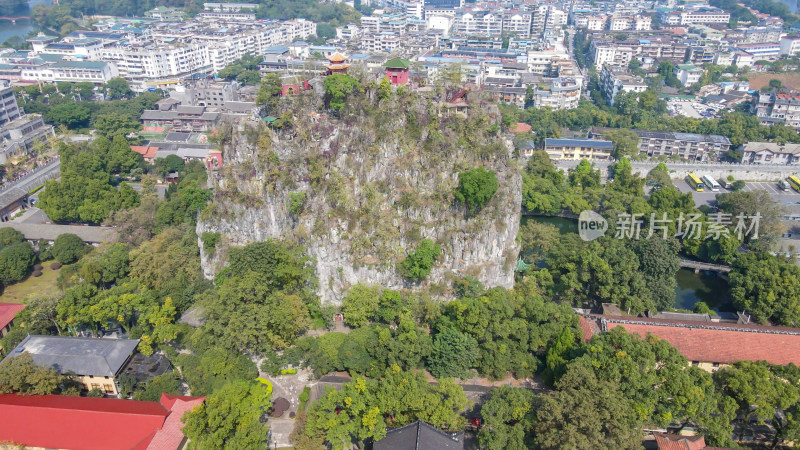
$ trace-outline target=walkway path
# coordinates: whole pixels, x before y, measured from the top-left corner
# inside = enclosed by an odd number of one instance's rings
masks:
[[[690,268],[696,271],[702,270],[705,271],[711,271],[724,273],[728,273],[732,270],[730,266],[713,264],[696,261],[681,259],[681,268]]]

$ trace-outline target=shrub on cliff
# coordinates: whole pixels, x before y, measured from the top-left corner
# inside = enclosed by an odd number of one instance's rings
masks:
[[[498,182],[494,171],[484,169],[483,166],[459,173],[459,184],[455,191],[455,196],[458,201],[466,206],[470,214],[474,214],[486,205],[494,195],[498,188]]]
[[[441,253],[441,246],[428,239],[423,240],[415,251],[411,252],[401,264],[401,274],[416,281],[420,281],[428,276],[435,261]]]

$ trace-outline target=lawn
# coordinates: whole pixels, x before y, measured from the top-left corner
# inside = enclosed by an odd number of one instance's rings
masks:
[[[60,291],[56,283],[59,274],[59,270],[50,270],[51,260],[43,264],[42,276],[38,277],[29,276],[26,280],[6,287],[0,297],[0,302],[9,303],[25,303],[26,298],[33,295],[59,295]]]

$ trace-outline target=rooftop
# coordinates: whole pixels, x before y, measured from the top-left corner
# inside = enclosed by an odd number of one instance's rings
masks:
[[[570,147],[581,147],[602,149],[611,150],[613,149],[613,143],[609,141],[593,139],[557,139],[549,138],[545,140],[545,147],[559,146]]]
[[[464,447],[464,435],[463,431],[453,432],[448,432],[442,431],[422,421],[418,421],[402,427],[387,431],[386,436],[382,439],[374,443],[374,450],[462,450]]]
[[[0,303],[0,331],[4,328],[10,323],[11,323],[17,314],[25,308],[25,304],[9,303]]]
[[[17,443],[27,447],[122,450],[135,449],[177,449],[184,438],[181,432],[181,418],[186,412],[203,402],[204,397],[171,396],[163,393],[160,402],[51,395],[30,395],[2,394],[0,398],[0,441]]]
[[[597,315],[588,316],[588,321],[599,321],[600,329],[609,330],[621,326],[629,333],[637,333],[643,336],[651,334],[668,342],[690,361],[694,361],[727,364],[742,360],[753,361],[763,360],[773,364],[784,365],[791,363],[800,364],[800,328],[766,326],[750,324],[702,322],[649,318]],[[586,332],[589,327],[582,327]]]
[[[133,352],[140,340],[90,338],[76,337],[29,335],[5,358],[12,358],[26,352],[30,354],[36,364],[55,368],[58,372],[63,374],[72,373],[80,375],[105,376],[112,377],[116,375]]]

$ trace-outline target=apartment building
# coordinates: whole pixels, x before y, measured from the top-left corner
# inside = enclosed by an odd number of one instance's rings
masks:
[[[796,129],[800,129],[800,96],[796,93],[768,93],[758,92],[754,101],[754,112],[763,123],[781,122]]]
[[[13,121],[21,116],[22,112],[18,105],[13,89],[8,81],[2,80],[4,81],[0,81],[0,126],[2,126]]]
[[[647,31],[651,30],[652,18],[648,16],[613,16],[607,19],[607,29],[610,31],[626,31],[630,30],[635,31]]]
[[[208,3],[204,3],[204,11],[215,12],[240,12],[243,10],[252,11],[256,10],[259,6],[258,4],[246,3],[210,3],[206,2]]]
[[[727,24],[730,20],[730,13],[716,9],[700,9],[695,11],[669,11],[661,14],[661,23],[668,26],[681,25],[708,24]]]
[[[777,59],[781,54],[781,44],[777,42],[771,43],[742,44],[737,46],[738,49],[751,55],[757,60],[763,59],[772,60]]]
[[[530,37],[531,24],[532,20],[532,13],[510,12],[506,12],[503,16],[503,21],[502,25],[504,35],[513,36],[520,39],[526,39]]]
[[[569,109],[577,108],[579,104],[581,95],[581,83],[572,78],[558,78],[551,80],[550,84],[538,84],[534,90],[534,106],[537,108],[549,108],[554,110]]]
[[[456,17],[453,24],[453,32],[463,35],[471,35],[484,36],[488,37],[501,35],[503,28],[503,20],[501,15],[486,11],[476,11],[472,12],[468,12]]]
[[[768,142],[749,142],[742,145],[743,155],[742,162],[753,164],[775,164],[800,165],[800,144],[783,144]]]
[[[674,73],[681,83],[682,86],[687,87],[691,86],[699,81],[703,74],[703,70],[697,67],[692,64],[682,64],[675,66]]]
[[[609,104],[613,105],[616,95],[621,92],[643,92],[647,89],[647,85],[642,78],[634,75],[622,69],[616,69],[606,65],[602,70],[599,79],[600,86]]]
[[[596,66],[611,65],[626,67],[633,57],[641,59],[647,57],[659,60],[668,60],[683,63],[687,52],[688,45],[676,38],[665,35],[645,35],[641,36],[633,35],[622,41],[613,40],[599,33],[594,33],[591,38],[589,54],[591,62]]]
[[[791,37],[785,36],[780,38],[780,54],[793,56],[800,52],[800,37]]]
[[[718,135],[708,135],[689,133],[666,132],[634,129],[633,131],[639,136],[639,152],[652,157],[665,156],[678,156],[685,159],[701,161],[711,160],[716,161],[726,152],[730,149],[731,143],[727,137]],[[614,129],[594,127],[589,132],[589,138],[601,138]]]

